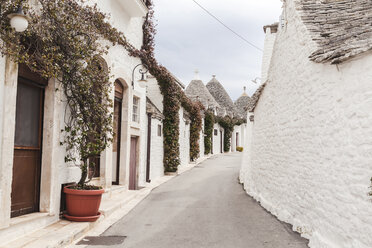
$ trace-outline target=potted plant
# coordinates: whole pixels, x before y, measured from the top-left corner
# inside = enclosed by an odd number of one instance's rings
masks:
[[[81,176],[78,183],[64,187],[67,213],[63,216],[69,220],[82,222],[83,221],[95,221],[100,217],[99,208],[102,195],[105,191],[101,187],[89,184],[94,174],[96,165],[95,160],[100,154],[112,141],[112,111],[109,110],[112,106],[112,102],[109,97],[110,86],[107,73],[104,69],[102,62],[99,58],[93,58],[88,64],[86,68],[76,69],[76,73],[80,76],[72,79],[75,80],[74,91],[80,94],[74,94],[74,98],[71,98],[68,106],[70,115],[65,128],[62,132],[65,134],[64,141],[60,143],[66,147],[67,154],[65,158],[65,162],[77,162],[81,170]],[[85,76],[90,78],[90,80],[79,80]],[[69,95],[69,92],[64,93]]]

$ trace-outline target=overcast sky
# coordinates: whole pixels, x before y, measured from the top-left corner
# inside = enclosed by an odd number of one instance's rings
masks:
[[[200,72],[200,77],[205,84],[211,79],[213,74],[217,75],[217,79],[222,83],[234,101],[243,93],[243,87],[247,86],[249,96],[253,93],[258,86],[250,81],[260,75],[262,52],[249,45],[229,31],[195,4],[192,0],[154,0],[155,8],[155,17],[157,25],[156,46],[156,56],[159,62],[165,66],[186,85],[194,78],[194,72],[197,68]],[[262,49],[265,41],[262,26],[278,22],[282,4],[280,0],[195,0],[227,25],[246,39]]]

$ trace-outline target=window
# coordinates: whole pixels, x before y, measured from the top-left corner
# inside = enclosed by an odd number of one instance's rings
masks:
[[[139,123],[139,98],[137,97],[133,97],[133,106],[132,121],[135,122]]]
[[[158,135],[159,137],[162,136],[162,127],[159,123],[158,128]]]
[[[217,136],[218,134],[218,130],[216,129],[214,129],[214,135]]]

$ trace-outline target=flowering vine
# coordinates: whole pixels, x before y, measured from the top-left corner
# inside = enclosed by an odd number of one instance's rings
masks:
[[[24,63],[33,71],[45,78],[58,78],[67,100],[68,113],[64,130],[65,138],[61,144],[66,147],[67,154],[65,158],[66,162],[81,162],[82,177],[79,182],[79,187],[84,187],[88,173],[88,168],[94,166],[94,157],[99,155],[112,141],[112,102],[110,98],[109,68],[105,68],[100,59],[110,49],[98,41],[105,38],[114,45],[121,45],[127,50],[130,56],[139,57],[157,80],[164,98],[164,161],[165,171],[175,172],[180,163],[179,156],[179,110],[181,105],[190,112],[194,113],[191,128],[194,132],[201,131],[201,117],[199,104],[191,102],[186,96],[173,77],[166,69],[157,62],[154,56],[154,37],[156,32],[153,21],[154,14],[152,0],[145,1],[149,10],[143,23],[143,44],[140,50],[134,48],[127,40],[124,34],[113,27],[107,21],[108,17],[97,9],[97,5],[87,5],[84,0],[37,0],[40,8],[34,9],[24,6],[30,19],[30,27],[20,35],[10,28],[9,21],[6,16],[16,10],[22,0],[0,0],[1,13],[0,20],[0,51],[2,55],[9,56],[17,63]],[[192,145],[190,149],[192,159],[196,158],[199,151],[197,136],[192,134],[189,139]]]

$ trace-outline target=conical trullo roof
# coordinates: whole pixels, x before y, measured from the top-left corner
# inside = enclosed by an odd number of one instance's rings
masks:
[[[217,108],[221,107],[219,105],[210,93],[204,84],[201,80],[197,80],[195,79],[190,82],[185,91],[185,93],[191,100],[196,101],[200,101],[206,109],[211,108]]]
[[[250,98],[246,93],[246,87],[244,87],[244,91],[242,95],[238,98],[234,104],[235,104],[236,109],[237,113],[240,118],[246,118],[246,110],[245,110],[247,106],[248,106],[250,102]]]
[[[206,86],[206,87],[217,102],[221,107],[226,109],[228,115],[233,116],[234,116],[235,112],[235,107],[230,97],[224,88],[221,84],[216,78],[214,74],[213,77],[210,81]]]

